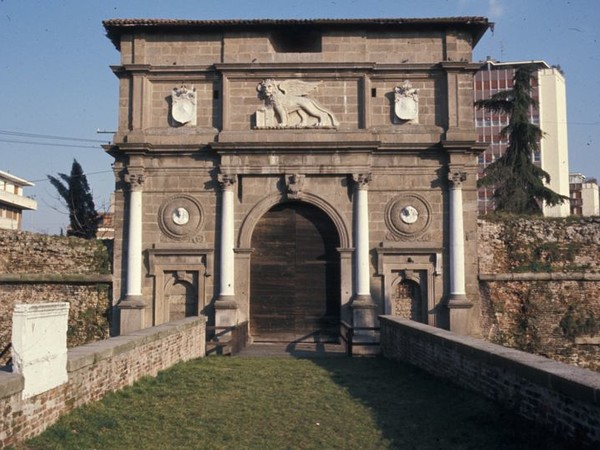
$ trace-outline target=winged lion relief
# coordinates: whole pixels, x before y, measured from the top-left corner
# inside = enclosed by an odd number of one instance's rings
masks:
[[[258,97],[264,101],[264,106],[256,112],[256,128],[311,128],[315,127],[328,128],[336,128],[339,124],[332,112],[307,96],[319,86],[322,82],[306,82],[294,79],[279,81],[272,79],[266,79],[257,85]]]

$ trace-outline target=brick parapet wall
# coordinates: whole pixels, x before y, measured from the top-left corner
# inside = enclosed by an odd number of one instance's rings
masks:
[[[600,444],[600,375],[592,371],[570,366],[539,356],[507,348],[474,338],[456,335],[450,332],[415,322],[384,315],[380,318],[381,330],[381,348],[383,356],[414,365],[438,377],[446,378],[463,387],[472,390],[501,403],[526,418],[549,428],[559,435],[572,439],[579,446],[591,448]]]
[[[205,317],[193,317],[142,330],[131,334],[81,346],[69,350],[67,368],[69,381],[61,386],[27,399],[22,399],[23,377],[19,374],[0,372],[0,413],[2,417],[0,424],[0,447],[4,447],[35,436],[57,421],[59,417],[77,407],[100,399],[107,393],[115,391],[133,383],[143,376],[152,376],[176,363],[205,355]]]

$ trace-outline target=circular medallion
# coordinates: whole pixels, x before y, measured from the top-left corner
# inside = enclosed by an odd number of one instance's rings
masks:
[[[386,207],[385,218],[386,224],[392,235],[398,238],[412,238],[417,237],[422,234],[429,228],[431,221],[431,209],[429,204],[422,196],[412,193],[406,193],[398,196],[392,199]]]
[[[189,238],[197,234],[202,224],[204,217],[203,211],[200,203],[194,197],[187,195],[178,195],[165,200],[159,209],[159,225],[164,234],[174,239],[179,240]]]
[[[411,224],[415,223],[418,219],[418,210],[409,204],[408,206],[404,207],[400,212],[400,216],[401,220],[407,224]]]
[[[172,215],[172,219],[175,224],[181,226],[186,225],[189,221],[189,212],[183,207],[179,207],[174,210],[174,211]]]

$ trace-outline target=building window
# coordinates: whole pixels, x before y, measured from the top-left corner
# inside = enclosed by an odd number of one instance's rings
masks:
[[[279,53],[317,53],[322,51],[322,34],[317,30],[313,30],[302,27],[288,27],[288,28],[272,32],[270,36],[271,43],[275,51]]]

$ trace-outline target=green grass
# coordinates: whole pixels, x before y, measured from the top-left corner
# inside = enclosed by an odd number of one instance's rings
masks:
[[[543,432],[516,418],[491,402],[447,384],[413,368],[379,358],[328,358],[309,360],[281,358],[244,358],[212,357],[179,364],[153,378],[146,378],[123,390],[106,396],[102,401],[81,408],[66,416],[40,436],[18,447],[32,449],[284,449],[462,449],[565,448]]]

